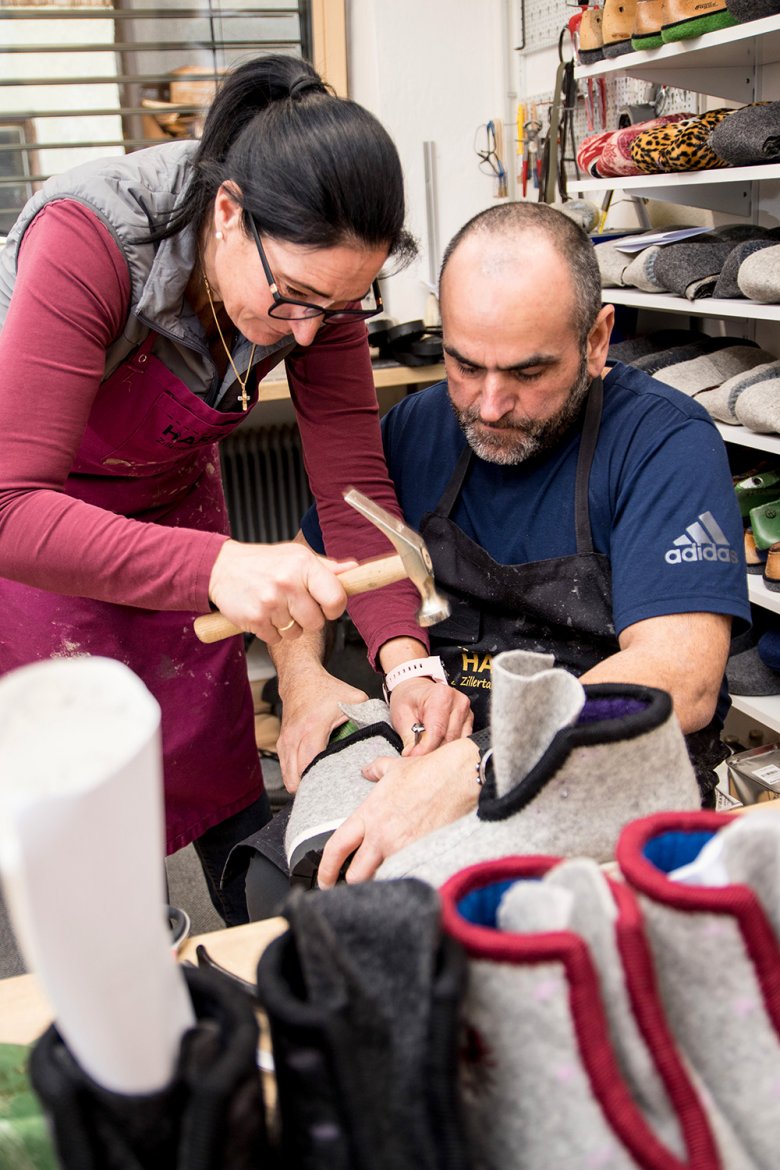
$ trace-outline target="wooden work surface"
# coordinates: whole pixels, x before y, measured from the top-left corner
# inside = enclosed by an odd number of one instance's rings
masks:
[[[210,956],[228,970],[251,982],[255,982],[257,961],[264,948],[286,928],[286,921],[281,917],[196,936],[185,941],[179,953],[179,959],[195,961],[195,947],[201,943],[207,946]],[[51,1011],[45,995],[34,974],[0,980],[0,1043],[31,1044],[45,1029],[51,1021]]]
[[[443,362],[419,367],[407,367],[402,365],[380,366],[373,367],[373,380],[376,388],[416,386],[438,382],[445,377],[445,368]],[[285,377],[277,378],[268,377],[260,382],[259,391],[259,401],[264,402],[289,399],[289,386]]]

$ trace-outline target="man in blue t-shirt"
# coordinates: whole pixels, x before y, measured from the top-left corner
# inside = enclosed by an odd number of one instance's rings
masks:
[[[750,622],[742,548],[742,526],[722,440],[707,413],[691,399],[630,367],[616,365],[602,380],[615,310],[601,304],[600,278],[591,243],[568,218],[543,205],[517,203],[484,211],[460,230],[444,254],[440,290],[446,381],[405,399],[384,418],[383,432],[388,464],[406,520],[422,533],[433,561],[437,585],[453,603],[450,619],[431,629],[430,654],[425,646],[385,679],[389,690],[438,675],[440,659],[450,683],[469,694],[477,728],[487,724],[492,654],[511,647],[547,652],[585,682],[624,682],[657,686],[670,692],[707,800],[714,778],[710,767],[722,757],[719,735],[728,702],[723,685],[732,621]],[[332,884],[345,858],[355,851],[349,880],[368,878],[386,855],[477,803],[473,767],[479,751],[473,739],[451,738],[443,733],[444,746],[428,754],[376,761],[366,774],[381,782],[362,807],[332,836],[318,872],[321,885]],[[326,710],[313,698],[322,670],[309,671],[320,649],[315,640],[286,644],[276,658],[286,712],[279,752],[288,786],[294,788],[301,769],[339,719],[331,708],[339,689],[329,684]],[[309,514],[302,529],[312,547],[322,548],[315,514]]]

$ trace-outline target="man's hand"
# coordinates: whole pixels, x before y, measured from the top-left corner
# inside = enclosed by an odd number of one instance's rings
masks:
[[[475,765],[480,755],[472,740],[460,738],[421,758],[379,757],[362,771],[365,778],[377,781],[376,787],[361,805],[335,832],[325,846],[318,873],[318,883],[321,888],[329,888],[335,884],[346,860],[354,854],[346,874],[347,883],[371,879],[384,859],[418,838],[466,814],[475,808],[479,792],[475,777]]]
[[[391,720],[404,745],[403,756],[419,756],[427,754],[443,744],[470,734],[473,724],[473,716],[468,699],[463,693],[439,681],[417,677],[400,683],[394,688],[390,697]],[[416,746],[412,725],[419,722],[425,729]]]
[[[284,783],[287,790],[293,794],[299,785],[301,773],[316,755],[325,748],[333,731],[346,721],[346,717],[339,707],[340,703],[361,703],[369,697],[362,691],[329,674],[318,662],[312,661],[306,671],[296,675],[295,685],[286,689],[283,698],[283,715],[281,729],[277,742],[277,749]]]

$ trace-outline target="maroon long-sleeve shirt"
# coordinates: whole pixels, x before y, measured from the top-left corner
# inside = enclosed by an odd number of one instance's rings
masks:
[[[28,228],[20,251],[16,284],[0,342],[0,575],[60,593],[161,610],[208,610],[208,578],[225,536],[209,532],[138,522],[68,496],[63,490],[103,374],[106,350],[120,334],[130,308],[130,278],[120,249],[100,220],[82,204],[68,200],[47,204]],[[354,485],[397,514],[398,508],[384,462],[377,422],[377,407],[364,329],[360,324],[323,328],[310,348],[295,350],[286,362],[310,480],[317,501],[329,555],[363,559],[390,551],[387,542],[375,528],[345,510],[341,496],[345,486]],[[401,584],[353,599],[350,609],[373,658],[384,641],[399,635],[422,637],[413,616],[419,600],[411,586]]]

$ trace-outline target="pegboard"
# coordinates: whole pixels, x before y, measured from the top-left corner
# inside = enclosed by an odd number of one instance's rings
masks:
[[[525,50],[533,51],[557,45],[560,32],[567,24],[569,19],[578,9],[578,5],[561,0],[516,0],[520,33],[520,41]]]
[[[580,142],[588,135],[603,129],[617,130],[620,112],[630,106],[652,105],[656,100],[659,113],[668,114],[685,112],[698,113],[700,96],[694,92],[664,87],[660,89],[652,83],[625,77],[608,76],[603,79],[603,90],[607,115],[603,121],[599,115],[602,89],[598,79],[593,79],[590,88],[585,80],[577,83],[577,98],[573,121],[575,144],[567,146],[567,174],[572,180],[576,177],[574,165],[570,160]],[[550,128],[550,114],[553,97],[552,92],[525,97],[526,117],[531,118],[535,106],[537,119],[542,123],[542,135],[546,137]],[[588,115],[588,100],[593,100],[593,111],[595,118],[592,125]],[[516,129],[513,136],[516,148]]]

